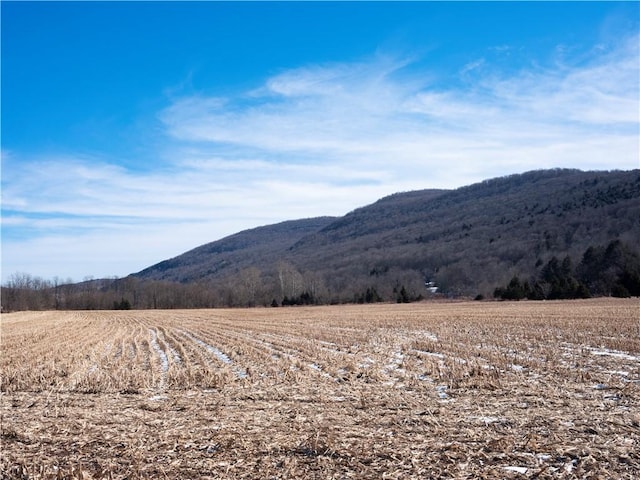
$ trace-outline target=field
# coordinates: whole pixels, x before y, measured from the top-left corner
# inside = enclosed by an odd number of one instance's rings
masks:
[[[583,301],[498,303],[486,302],[222,310],[26,312],[2,315],[0,478],[195,478],[638,478],[640,474],[640,306],[638,299],[596,299]]]

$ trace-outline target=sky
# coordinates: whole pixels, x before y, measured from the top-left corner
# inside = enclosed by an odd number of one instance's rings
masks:
[[[430,188],[455,188],[490,178],[544,168],[603,170],[640,168],[640,2],[60,2],[0,2],[1,32],[2,283],[18,272],[62,280],[123,276],[244,229],[295,219],[342,214],[396,192]]]

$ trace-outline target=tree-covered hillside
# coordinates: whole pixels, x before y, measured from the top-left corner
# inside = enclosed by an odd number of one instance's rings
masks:
[[[604,245],[616,238],[635,246],[640,235],[640,172],[583,172],[572,170],[549,170],[498,178],[448,192],[414,192],[392,196],[353,212],[300,241],[292,247],[290,259],[302,269],[320,272],[344,288],[355,281],[375,283],[379,288],[393,284],[399,272],[416,278],[412,287],[418,294],[424,279],[435,281],[443,292],[456,295],[486,294],[516,274],[533,275],[539,262],[546,262],[553,256],[579,256],[588,246]]]
[[[635,247],[640,236],[640,170],[624,172],[586,172],[562,169],[536,171],[489,180],[454,190],[426,190],[394,194],[336,219],[327,218],[299,221],[251,230],[195,249],[171,260],[176,267],[163,269],[162,277],[150,275],[165,263],[139,273],[135,277],[206,282],[230,300],[234,291],[242,292],[249,276],[259,278],[249,282],[260,286],[251,298],[262,297],[262,303],[279,302],[311,291],[318,302],[349,301],[365,297],[395,300],[404,286],[408,299],[431,294],[425,283],[437,285],[441,294],[459,296],[491,295],[496,287],[505,284],[516,274],[526,278],[535,276],[540,266],[554,257],[572,256],[577,263],[588,247],[604,247],[614,239]],[[246,239],[234,258],[225,247],[239,236]],[[296,226],[296,235],[287,229]]]
[[[410,301],[435,295],[491,298],[498,288],[507,291],[514,278],[530,289],[525,296],[536,297],[535,287],[551,289],[553,283],[544,277],[559,262],[558,272],[570,262],[570,276],[593,295],[624,294],[624,290],[611,291],[613,274],[601,265],[618,261],[617,275],[633,275],[640,242],[640,171],[587,172],[554,168],[488,180],[453,190],[426,190],[394,194],[339,218],[326,217],[291,221],[244,231],[199,247],[123,279],[102,280],[75,285],[76,289],[57,287],[56,305],[85,308],[133,307],[137,308],[233,306],[347,302]],[[607,255],[613,244],[617,260]],[[633,285],[631,276],[619,285]]]

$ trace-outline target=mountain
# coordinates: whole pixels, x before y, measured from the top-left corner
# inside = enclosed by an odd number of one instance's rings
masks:
[[[243,291],[258,303],[309,292],[323,301],[346,301],[373,290],[383,299],[391,299],[403,287],[413,297],[429,293],[424,282],[434,282],[442,292],[454,295],[487,294],[514,275],[532,275],[552,257],[570,255],[577,261],[588,247],[605,245],[616,238],[636,247],[640,238],[640,170],[607,172],[555,169],[535,171],[493,179],[453,190],[425,190],[394,194],[339,218],[325,217],[292,221],[248,230],[202,246],[138,272],[133,277],[142,280],[165,280],[184,283],[207,283],[212,289],[225,290],[229,300],[235,291]]]
[[[336,217],[320,217],[308,219],[288,221],[243,231],[196,248],[176,257],[151,266],[133,276],[149,280],[163,280],[186,283],[232,274],[249,267],[265,268],[276,260],[285,256],[288,248],[294,243],[332,223]]]

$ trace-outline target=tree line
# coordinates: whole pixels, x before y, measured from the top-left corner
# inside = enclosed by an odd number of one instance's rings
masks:
[[[290,262],[280,261],[274,269],[263,271],[255,267],[246,268],[224,278],[188,283],[143,279],[133,276],[123,278],[87,279],[79,283],[57,278],[47,280],[24,273],[13,274],[1,289],[2,311],[34,310],[155,309],[241,307],[282,307],[298,305],[391,302],[406,303],[441,295],[430,290],[434,283],[425,278],[424,272],[396,267],[371,268],[366,275],[356,276],[349,270],[336,270],[330,278],[313,271],[302,272]],[[591,246],[585,251],[577,265],[568,254],[562,258],[554,256],[545,263],[538,258],[536,275],[514,275],[506,285],[495,288],[494,297],[501,300],[586,298],[593,296],[640,296],[640,256],[636,250],[618,239],[605,246]],[[444,295],[455,295],[449,289]]]
[[[523,281],[518,275],[514,276],[506,286],[495,288],[494,297],[505,300],[529,299],[533,300],[583,298],[595,296],[608,296],[621,297],[640,296],[640,255],[633,248],[616,239],[605,246],[592,246],[586,249],[578,265],[574,267],[574,263],[569,255],[560,260],[554,255],[545,265],[540,260],[537,265],[541,267],[537,275]]]
[[[29,310],[107,310],[242,307],[278,307],[343,303],[408,302],[420,300],[424,296],[417,275],[405,276],[398,270],[392,283],[385,285],[388,280],[372,277],[367,283],[337,279],[335,286],[314,272],[301,273],[293,264],[281,261],[274,271],[262,271],[255,267],[249,267],[224,278],[187,283],[159,280],[151,280],[130,276],[124,278],[86,279],[79,283],[57,278],[48,280],[25,273],[14,273],[1,288],[2,312]]]

